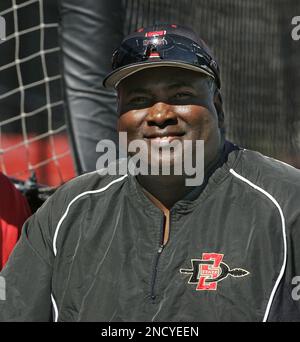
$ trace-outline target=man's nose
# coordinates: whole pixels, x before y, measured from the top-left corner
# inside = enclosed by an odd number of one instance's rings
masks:
[[[164,128],[170,125],[175,125],[178,123],[177,116],[172,107],[172,106],[164,104],[165,103],[157,103],[150,109],[146,118],[147,124],[150,126],[157,126],[163,129]]]

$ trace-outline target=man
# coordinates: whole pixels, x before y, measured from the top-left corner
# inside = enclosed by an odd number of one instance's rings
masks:
[[[20,236],[22,226],[26,220],[31,214],[28,204],[26,200],[22,195],[6,177],[0,172],[0,270],[3,268],[7,261]]]
[[[295,277],[300,274],[300,205],[300,173],[296,169],[251,151],[243,150],[225,140],[225,132],[219,69],[207,46],[191,30],[175,25],[163,25],[140,30],[125,39],[113,58],[113,71],[103,83],[108,87],[115,87],[118,93],[119,131],[128,133],[128,144],[135,140],[144,142],[149,148],[148,157],[143,153],[144,162],[148,159],[150,167],[156,158],[163,164],[161,151],[175,140],[179,143],[205,141],[204,182],[192,187],[186,186],[187,174],[153,175],[149,174],[104,176],[102,171],[82,176],[61,188],[26,224],[19,244],[1,275],[6,281],[7,294],[5,302],[0,302],[0,319],[6,321],[87,321],[268,321],[300,320],[300,306],[295,291]],[[170,158],[170,166],[176,166],[178,155],[175,151]],[[194,162],[198,151],[190,150]],[[153,154],[153,146],[159,147],[159,154]]]

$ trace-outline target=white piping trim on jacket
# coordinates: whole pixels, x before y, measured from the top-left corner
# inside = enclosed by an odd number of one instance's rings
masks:
[[[112,182],[105,187],[97,190],[92,191],[88,191],[80,194],[71,201],[68,206],[64,214],[60,220],[56,228],[53,240],[53,250],[55,257],[57,254],[57,248],[56,244],[59,231],[59,230],[61,226],[68,214],[72,205],[78,200],[83,197],[87,195],[91,195],[100,193],[104,192],[110,188],[113,185],[124,180],[124,179],[128,177],[128,175],[124,175],[124,176]],[[54,298],[52,294],[51,293],[51,298],[54,310],[55,316],[55,322],[57,322],[58,318],[58,312],[57,305]]]
[[[58,310],[56,302],[53,295],[51,293],[51,299],[54,311],[54,322],[57,322],[58,318]]]
[[[59,231],[60,228],[63,222],[67,216],[72,205],[78,200],[83,197],[87,195],[97,194],[103,192],[107,190],[113,185],[116,183],[123,181],[129,175],[126,175],[112,182],[105,187],[97,190],[92,191],[88,191],[80,194],[71,201],[68,206],[67,209],[62,217],[59,222],[55,231],[55,232],[53,240],[53,248],[54,254],[56,257],[57,253],[57,249],[56,244]]]
[[[271,293],[265,313],[264,317],[263,322],[267,322],[268,318],[271,308],[276,292],[283,277],[285,271],[287,260],[287,242],[286,231],[285,218],[282,210],[279,204],[275,198],[269,193],[237,173],[232,169],[230,171],[232,175],[239,179],[253,188],[264,194],[267,197],[274,203],[280,213],[282,225],[282,229],[284,248],[284,258],[280,273],[277,280]]]

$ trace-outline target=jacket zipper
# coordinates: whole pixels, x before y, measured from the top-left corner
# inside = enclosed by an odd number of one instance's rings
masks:
[[[154,266],[151,279],[151,294],[150,296],[153,301],[156,299],[155,288],[157,277],[159,260],[162,253],[164,249],[164,243],[165,225],[165,219],[166,221],[165,215],[162,221],[162,227],[160,244],[155,260]]]

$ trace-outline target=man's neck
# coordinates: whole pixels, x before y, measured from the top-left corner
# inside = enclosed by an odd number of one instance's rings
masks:
[[[174,205],[188,194],[193,188],[185,186],[185,177],[179,176],[138,176],[137,179],[140,185],[149,193],[161,202],[166,208],[171,209]]]

